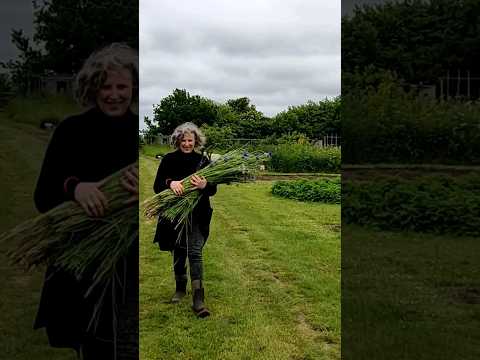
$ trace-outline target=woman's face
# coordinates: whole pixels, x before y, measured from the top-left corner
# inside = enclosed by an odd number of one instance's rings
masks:
[[[132,76],[129,70],[125,69],[118,70],[107,70],[107,78],[98,91],[96,100],[98,106],[103,113],[109,116],[114,117],[122,116],[127,112],[132,102],[133,90]]]
[[[182,138],[181,142],[180,143],[180,150],[184,153],[190,153],[194,150],[195,144],[195,138],[194,134],[190,133],[185,133]]]

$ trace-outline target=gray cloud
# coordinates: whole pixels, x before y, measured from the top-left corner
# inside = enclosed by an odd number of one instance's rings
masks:
[[[33,10],[31,0],[2,0],[0,11],[0,61],[6,61],[15,59],[18,53],[15,47],[11,42],[11,32],[12,28],[17,29],[22,29],[27,36],[31,37],[33,26]]]
[[[165,0],[160,3],[153,0],[141,0],[140,5],[140,64],[141,72],[140,115],[152,115],[152,104],[156,104],[176,88],[184,88],[190,92],[222,102],[230,98],[248,96],[259,110],[270,116],[286,109],[290,106],[339,95],[340,91],[340,2],[335,0],[324,1],[306,0],[253,0],[240,2],[234,1],[208,0],[202,2],[191,0],[177,1]]]

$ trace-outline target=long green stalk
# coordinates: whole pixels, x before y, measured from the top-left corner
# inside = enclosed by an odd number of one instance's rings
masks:
[[[193,210],[203,196],[202,192],[193,187],[190,180],[193,174],[181,180],[184,190],[182,196],[177,196],[171,189],[167,189],[157,194],[143,203],[144,210],[144,214],[147,218],[151,218],[160,216],[170,221],[179,230],[179,238],[188,225]],[[265,160],[268,155],[262,152],[247,153],[244,149],[236,149],[227,153],[194,174],[205,177],[208,183],[216,185],[222,184],[242,182],[253,180],[259,168],[259,165]]]

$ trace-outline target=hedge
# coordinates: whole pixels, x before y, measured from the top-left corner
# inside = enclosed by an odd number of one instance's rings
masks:
[[[340,203],[341,199],[341,189],[340,178],[336,179],[314,180],[276,181],[272,187],[272,194],[282,197],[302,201],[333,203]]]
[[[443,233],[450,233],[462,235],[480,235],[480,176],[472,175],[456,178],[444,175],[431,175],[412,179],[387,178],[368,181],[345,181],[342,188],[342,221],[346,223],[352,223],[371,226],[379,229],[392,230],[406,230],[418,232]]]

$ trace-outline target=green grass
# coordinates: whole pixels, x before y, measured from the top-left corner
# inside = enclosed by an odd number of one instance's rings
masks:
[[[168,145],[167,145],[148,144],[150,145],[144,145],[141,147],[140,154],[151,157],[154,157],[159,154],[163,156],[164,155],[169,152],[173,151],[172,147]]]
[[[71,97],[61,96],[50,96],[44,97],[38,96],[26,98],[22,97],[17,97],[11,100],[5,108],[5,114],[10,118],[12,122],[18,123],[29,124],[38,127],[43,120],[53,120],[62,121],[66,115],[70,115],[78,113],[82,111],[80,108]]]
[[[141,306],[140,315],[141,357],[146,360],[165,359],[340,359],[340,209],[339,205],[307,204],[285,199],[274,198],[270,193],[271,181],[251,184],[220,186],[217,195],[212,198],[214,213],[210,237],[204,251],[206,302],[213,315],[206,319],[196,319],[190,308],[191,300],[190,296],[177,306],[168,303],[174,289],[170,253],[161,252],[152,243],[156,222],[141,218],[140,226],[141,262],[140,296]],[[151,188],[159,162],[152,159],[141,156],[141,199],[152,196]]]
[[[1,244],[0,253],[0,330],[1,337],[0,358],[10,359],[27,360],[33,359],[40,360],[74,360],[75,356],[73,350],[50,348],[45,332],[41,330],[33,330],[33,323],[36,313],[44,274],[43,269],[27,273],[20,269],[10,265],[4,253],[16,243]],[[8,118],[5,113],[0,113],[0,162],[2,166],[0,173],[0,199],[2,199],[0,209],[0,232],[6,231],[21,222],[37,215],[33,201],[33,192],[42,161],[49,133],[28,124],[15,122]]]
[[[480,243],[477,238],[468,237],[441,236],[413,233],[396,233],[375,231],[351,225],[342,227],[342,357],[355,360],[396,359],[443,360],[457,359],[468,360],[480,359],[480,270],[478,263],[480,256]]]

